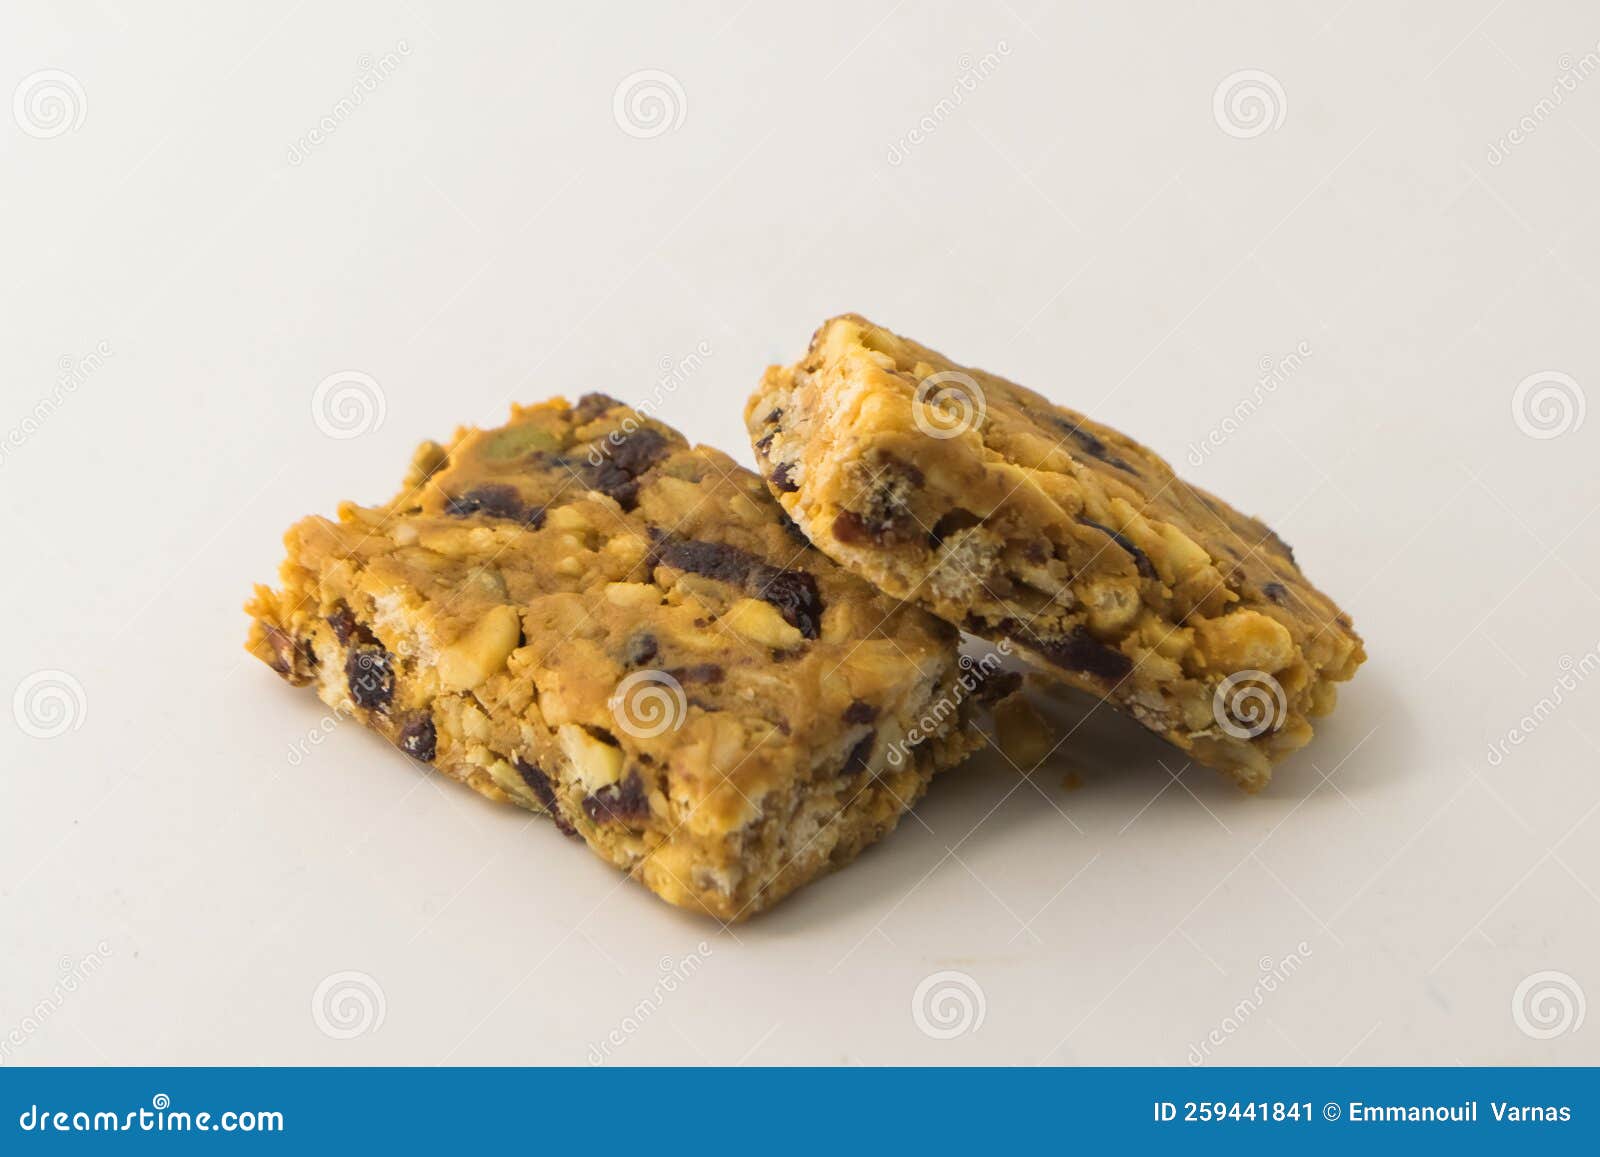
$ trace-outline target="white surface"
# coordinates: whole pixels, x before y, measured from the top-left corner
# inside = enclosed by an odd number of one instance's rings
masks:
[[[1600,679],[1581,680],[1498,767],[1487,750],[1600,645],[1600,413],[1557,438],[1530,438],[1513,419],[1513,392],[1528,375],[1559,370],[1599,407],[1600,74],[1537,109],[1600,37],[1590,4],[1057,6],[1022,0],[925,9],[875,3],[504,8],[370,4],[342,7],[23,5],[0,41],[4,93],[42,69],[67,71],[83,92],[83,121],[52,137],[50,120],[0,115],[1,425],[20,428],[68,359],[111,355],[0,460],[5,700],[36,671],[67,671],[84,691],[68,731],[39,739],[0,713],[0,1037],[4,1062],[580,1062],[644,1002],[643,1025],[610,1050],[618,1062],[1183,1062],[1214,1028],[1213,1062],[1600,1062],[1600,1009],[1583,1025],[1535,995],[1519,1029],[1513,994],[1534,973],[1600,1001]],[[1312,352],[1189,476],[1276,525],[1363,631],[1372,657],[1317,740],[1254,800],[1175,754],[1104,711],[1073,738],[1078,791],[978,764],[939,783],[915,819],[856,865],[729,935],[660,903],[546,826],[426,774],[353,725],[306,746],[324,711],[243,653],[241,599],[276,570],[280,532],[303,513],[390,494],[415,442],[561,391],[652,398],[661,364],[709,343],[704,365],[660,402],[663,418],[749,462],[739,406],[764,364],[797,356],[817,321],[850,308],[1124,427],[1179,462],[1253,390],[1262,360]],[[312,418],[317,383],[345,369],[372,375],[385,401],[383,424],[351,439],[328,438]],[[1284,92],[1283,122],[1252,137],[1228,135],[1213,114],[1218,83],[1246,68],[1268,71]],[[668,71],[684,93],[681,125],[641,139],[613,119],[618,83],[646,68]],[[911,1011],[919,983],[951,969],[982,991],[983,1020],[950,1040],[924,1034]],[[343,971],[359,971],[384,1017],[348,1040],[319,1029],[312,994]],[[344,115],[359,63],[388,54],[398,67]],[[705,938],[705,962],[671,993],[656,980]],[[103,956],[93,973],[56,997],[62,957]],[[1293,954],[1295,974],[1256,1000],[1259,968]],[[293,165],[290,148],[325,116],[335,129]],[[1489,150],[1525,117],[1533,128],[1495,164]],[[931,128],[895,165],[889,153],[925,116]]]

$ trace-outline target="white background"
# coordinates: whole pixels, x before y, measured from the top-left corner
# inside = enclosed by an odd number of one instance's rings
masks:
[[[1600,15],[1587,3],[1053,5],[1015,0],[942,7],[857,0],[800,5],[317,5],[34,3],[10,8],[0,46],[0,95],[50,85],[68,104],[0,107],[0,515],[5,613],[0,665],[0,1043],[4,1062],[582,1062],[616,1028],[615,1062],[1186,1063],[1211,1033],[1207,1063],[1598,1062],[1600,986],[1600,679],[1580,677],[1600,644],[1600,424],[1595,319],[1600,308]],[[416,442],[557,393],[660,399],[661,417],[749,462],[739,407],[765,363],[797,357],[816,323],[846,308],[1041,390],[1151,443],[1192,479],[1273,523],[1364,632],[1372,656],[1314,742],[1253,799],[1108,712],[1092,713],[1063,758],[1024,783],[992,757],[945,778],[894,836],[854,865],[732,933],[667,907],[541,822],[430,775],[353,725],[307,745],[325,712],[241,651],[249,584],[274,576],[282,530],[304,513],[389,497]],[[344,370],[372,376],[385,404],[343,439],[312,406],[318,382]],[[1217,87],[1243,69],[1270,73],[1265,122],[1215,108]],[[963,973],[942,1005],[958,1035],[929,1035],[912,1012],[919,983],[942,970]],[[666,72],[667,121],[613,106],[619,84],[644,69]],[[704,342],[712,352],[682,388],[659,392],[658,375]],[[1247,398],[1260,401],[1196,466],[1183,460]],[[1489,746],[1558,694],[1510,757],[1491,761]],[[1272,391],[1256,379],[1304,342],[1311,353]],[[689,952],[704,960],[672,993],[657,981]],[[111,352],[66,391],[55,380],[100,347]],[[1262,993],[1259,973],[1294,954],[1292,977]],[[364,973],[316,1016],[314,994]],[[369,92],[358,76],[396,61]]]

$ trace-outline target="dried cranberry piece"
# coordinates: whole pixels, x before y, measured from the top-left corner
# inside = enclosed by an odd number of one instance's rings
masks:
[[[1116,468],[1138,476],[1138,470],[1122,458],[1115,455],[1104,441],[1079,424],[1059,415],[1050,415],[1051,422],[1068,436],[1084,453]]]
[[[285,677],[291,676],[294,670],[295,660],[299,649],[293,637],[278,627],[264,623],[264,633],[273,653],[273,658],[270,664],[273,670]]]
[[[953,535],[961,530],[968,529],[982,524],[983,520],[979,515],[963,508],[955,508],[943,515],[935,524],[929,536],[930,547],[936,548]]]
[[[395,682],[390,656],[379,643],[360,643],[351,647],[346,655],[345,674],[350,696],[357,706],[367,710],[378,710],[388,705],[394,696]]]
[[[801,546],[808,547],[812,544],[797,523],[785,512],[780,510],[778,516],[778,524],[787,536]]]
[[[514,767],[536,797],[543,805],[553,810],[555,805],[555,795],[552,783],[546,773],[536,765],[529,763],[519,756],[514,758]]]
[[[1077,627],[1067,636],[1023,644],[1033,646],[1052,662],[1065,669],[1115,681],[1119,681],[1132,670],[1132,660],[1122,652],[1097,640],[1082,627]]]
[[[1269,543],[1283,554],[1292,565],[1297,565],[1292,547],[1272,530],[1266,529],[1263,541]]]
[[[860,725],[874,722],[878,717],[879,712],[877,707],[863,700],[856,699],[847,707],[842,716],[843,722],[853,725]]]
[[[613,435],[602,443],[604,458],[599,463],[588,465],[583,478],[587,487],[614,498],[627,512],[636,509],[640,476],[670,453],[672,444],[656,429],[642,427],[624,435]]]
[[[586,814],[595,823],[619,822],[628,823],[649,817],[649,803],[641,778],[637,772],[632,772],[620,782],[609,785],[586,797],[582,805]]]
[[[581,425],[587,424],[622,404],[604,393],[592,392],[582,395],[573,410],[573,419],[576,424]]]
[[[855,745],[847,756],[839,774],[849,776],[860,774],[868,768],[877,737],[876,732],[871,732]]]
[[[778,491],[784,493],[793,493],[799,491],[799,486],[792,479],[792,463],[783,463],[776,467],[769,476],[769,480]]]
[[[659,641],[654,635],[647,632],[642,632],[631,637],[624,645],[622,656],[624,665],[630,667],[638,667],[651,663],[659,655]]]
[[[605,462],[587,472],[585,483],[588,488],[613,498],[624,511],[631,511],[637,508],[639,484],[636,479],[610,462]]]
[[[877,542],[882,537],[870,528],[863,517],[854,511],[843,510],[836,516],[832,528],[833,535],[838,541],[847,545],[863,545]]]
[[[490,483],[474,488],[460,495],[447,498],[444,508],[447,514],[462,517],[479,514],[521,522],[536,529],[543,525],[546,511],[541,507],[526,507],[517,489],[507,484]]]
[[[430,714],[419,714],[408,720],[399,734],[398,746],[408,755],[425,763],[431,763],[436,755],[437,737],[435,725]]]
[[[583,724],[582,726],[592,737],[608,746],[621,749],[621,744],[613,732],[606,728],[597,725]]]
[[[725,670],[721,665],[713,663],[702,663],[683,668],[676,668],[667,673],[678,680],[680,684],[688,685],[693,684],[716,685],[722,683],[725,677]]]
[[[653,428],[642,427],[627,435],[609,455],[610,460],[627,473],[636,476],[647,470],[658,462],[670,452],[670,444],[665,436]]]
[[[893,541],[909,542],[918,537],[919,526],[908,503],[908,496],[924,487],[925,475],[918,466],[892,455],[884,454],[877,457],[877,462],[869,485],[849,503],[854,509],[854,525],[836,529],[843,541],[852,532],[862,539],[878,543]]]
[[[910,542],[917,537],[918,524],[905,503],[888,488],[882,488],[864,498],[865,513],[852,510],[843,510],[836,516],[833,526],[834,537],[848,545],[872,544],[881,545],[896,542]],[[920,487],[920,481],[912,484]]]
[[[983,678],[975,693],[978,702],[992,707],[1016,692],[1022,687],[1024,680],[1021,672],[1000,670]]]
[[[780,569],[738,548],[723,543],[682,539],[659,530],[652,530],[653,547],[650,560],[652,566],[664,565],[739,587],[749,596],[769,603],[808,640],[819,637],[823,606],[816,579],[806,571]]]
[[[765,565],[753,556],[737,548],[722,543],[678,538],[664,531],[652,530],[651,564],[667,566],[733,585],[743,586],[757,566]]]
[[[894,455],[884,454],[880,458],[885,475],[897,474],[905,479],[912,488],[920,488],[926,483],[926,476],[920,467],[913,463]]]
[[[785,620],[807,639],[817,639],[820,635],[823,606],[815,577],[808,573],[797,571],[786,571],[777,573],[757,596],[776,608]]]
[[[513,765],[523,780],[538,800],[548,811],[559,830],[568,835],[575,835],[576,831],[560,810],[552,782],[546,773],[536,765],[529,763],[519,756],[513,758]]]
[[[1139,575],[1148,579],[1156,579],[1158,575],[1148,556],[1125,535],[1109,527],[1087,518],[1079,517],[1078,521],[1103,533],[1109,537],[1120,547],[1132,557]]]
[[[340,599],[326,619],[338,642],[342,646],[347,645],[362,627],[345,601]]]

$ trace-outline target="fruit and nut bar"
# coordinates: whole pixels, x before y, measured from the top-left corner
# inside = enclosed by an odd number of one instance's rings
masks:
[[[754,474],[608,397],[519,407],[499,430],[460,430],[448,445],[423,444],[399,496],[384,507],[340,506],[337,521],[311,516],[289,530],[280,590],[259,589],[247,609],[255,620],[247,647],[293,684],[312,684],[325,702],[364,721],[404,752],[491,797],[539,811],[667,900],[732,922],[764,909],[801,884],[845,863],[889,830],[921,794],[935,769],[958,760],[975,744],[956,705],[963,698],[955,628],[873,590],[809,546]]]
[[[913,599],[953,624],[990,639],[1011,638],[1054,676],[1108,699],[1203,763],[1226,770],[1251,791],[1267,783],[1273,762],[1309,741],[1311,718],[1333,709],[1336,683],[1350,678],[1365,655],[1349,618],[1303,576],[1289,547],[1266,526],[1176,477],[1168,463],[1140,443],[1002,378],[961,364],[851,314],[824,323],[796,366],[769,368],[745,415],[760,465],[772,491],[812,542],[837,561],[897,598]]]

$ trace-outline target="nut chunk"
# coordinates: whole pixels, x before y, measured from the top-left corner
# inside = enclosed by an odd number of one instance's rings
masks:
[[[998,376],[964,366],[852,314],[825,322],[796,366],[770,368],[746,409],[747,424],[769,488],[814,545],[888,594],[918,602],[953,624],[991,639],[1010,638],[1054,677],[1108,699],[1203,763],[1226,770],[1250,791],[1267,783],[1273,762],[1308,742],[1311,718],[1333,709],[1336,682],[1349,679],[1366,656],[1349,618],[1303,576],[1288,546],[1264,525],[1176,477],[1167,462],[1132,439]]]
[[[905,758],[906,735],[938,701],[958,701],[957,630],[917,609],[899,606],[793,538],[793,529],[758,477],[607,397],[516,408],[503,429],[459,431],[449,445],[424,444],[399,495],[384,507],[341,506],[337,521],[310,517],[289,530],[281,589],[257,588],[249,649],[294,684],[311,683],[331,707],[357,716],[409,755],[493,798],[541,811],[665,899],[731,921],[747,917],[856,854],[895,826],[938,768],[957,761],[977,743],[957,716]]]

